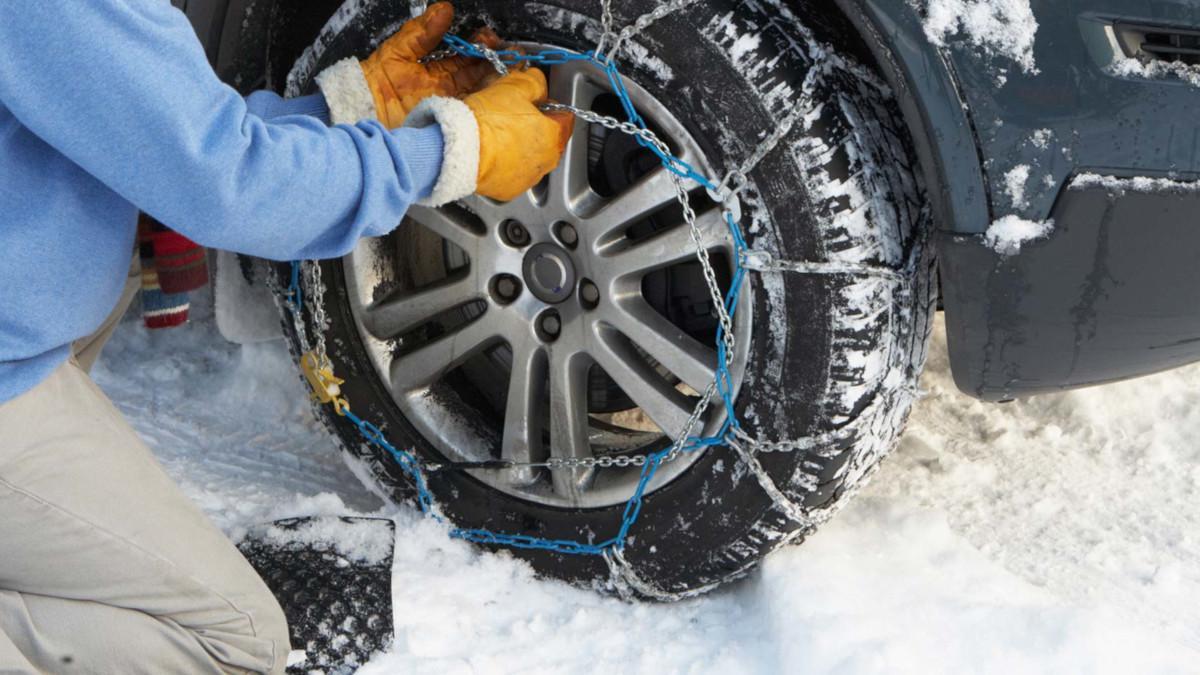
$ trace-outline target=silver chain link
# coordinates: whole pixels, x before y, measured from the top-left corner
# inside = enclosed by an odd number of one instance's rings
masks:
[[[606,63],[617,57],[626,42],[633,36],[642,32],[652,24],[657,21],[696,3],[699,0],[671,0],[663,3],[651,11],[641,15],[635,19],[633,23],[614,33],[613,28],[614,19],[610,0],[601,0],[602,10],[602,27],[604,32],[598,43],[595,53],[598,59]],[[612,44],[608,51],[604,51],[611,39]]]
[[[325,332],[329,324],[324,303],[318,302],[311,308],[315,337],[315,348],[322,366],[332,365],[327,353]],[[305,271],[306,294],[310,297],[323,299],[326,290],[322,276],[322,268],[319,262],[312,260]]]
[[[481,43],[476,43],[474,46],[492,65],[497,72],[502,76],[506,76],[510,73],[507,66],[496,51]]]
[[[597,58],[601,58],[607,46],[608,39],[614,35],[613,26],[615,21],[610,0],[601,0],[601,9],[602,34],[597,43],[595,51]]]
[[[810,275],[868,277],[872,277],[899,283],[905,282],[907,278],[904,271],[886,266],[847,262],[822,262],[783,260],[774,258],[769,252],[761,250],[748,251],[743,260],[743,264],[747,269],[759,272],[786,272]]]
[[[592,111],[565,104],[552,102],[539,105],[539,109],[545,112],[570,112],[587,122],[600,125],[608,129],[638,137],[653,145],[664,153],[669,153],[669,147],[650,130],[640,127],[629,121],[623,121],[611,116],[602,115]]]
[[[807,114],[807,109],[803,106],[797,105],[755,149],[741,164],[728,172],[719,185],[718,192],[723,196],[734,197],[743,190],[749,181],[748,175],[790,133],[796,122]]]

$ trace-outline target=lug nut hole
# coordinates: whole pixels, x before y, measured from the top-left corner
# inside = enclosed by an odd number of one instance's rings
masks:
[[[530,243],[531,239],[529,232],[523,224],[515,220],[510,219],[503,222],[500,229],[502,238],[508,245],[518,248],[524,247]]]
[[[588,279],[583,279],[580,284],[579,291],[579,295],[580,301],[584,308],[590,310],[594,309],[599,305],[600,299],[600,294],[599,289],[593,282]]]
[[[548,309],[540,314],[536,320],[536,329],[539,339],[545,342],[553,342],[558,338],[562,331],[562,327],[561,318],[556,310],[552,309]]]
[[[579,241],[578,233],[574,226],[569,223],[560,221],[554,225],[553,230],[556,237],[564,246],[570,249],[575,249]]]
[[[520,295],[522,291],[522,286],[521,282],[517,277],[506,274],[502,274],[494,277],[490,285],[490,291],[494,299],[501,304],[508,304],[516,300]]]

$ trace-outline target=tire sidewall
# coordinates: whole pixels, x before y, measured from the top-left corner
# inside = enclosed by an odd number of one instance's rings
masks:
[[[621,70],[665,104],[705,146],[711,165],[723,171],[753,152],[753,143],[778,125],[782,113],[761,95],[766,86],[802,91],[813,64],[802,41],[759,44],[755,57],[777,64],[770,75],[747,73],[743,54],[738,62],[724,22],[732,21],[733,3],[715,0],[659,22],[635,37]],[[797,534],[797,524],[783,516],[736,456],[727,448],[714,448],[671,483],[647,496],[624,553],[639,574],[669,589],[692,589],[739,574],[772,548]],[[747,433],[772,441],[814,436],[834,428],[857,402],[830,403],[836,388],[838,330],[832,321],[844,289],[839,281],[813,276],[751,274],[754,320],[746,376],[735,407]],[[835,238],[827,204],[811,189],[812,167],[799,160],[789,146],[807,138],[833,137],[846,131],[819,116],[811,129],[797,132],[754,171],[743,205],[750,244],[783,259],[824,260]],[[460,527],[579,541],[603,541],[617,532],[625,505],[585,510],[555,508],[506,496],[465,473],[445,472],[428,475],[428,484],[444,514]],[[326,262],[326,310],[333,321],[327,333],[337,373],[349,375],[343,388],[359,415],[381,426],[394,444],[435,462],[444,458],[409,425],[372,367],[350,311],[340,262]],[[490,23],[508,37],[572,46],[593,44],[599,27],[598,4],[590,0],[513,3],[482,0],[458,0],[456,9],[467,26]],[[821,506],[841,493],[837,478],[857,441],[852,435],[839,441],[844,452],[762,454],[761,464],[789,497],[810,506]],[[379,4],[367,3],[360,26],[326,41],[326,54],[363,56],[399,19]],[[540,551],[514,550],[541,572],[580,583],[606,579],[608,570],[602,559]],[[386,453],[367,447],[354,426],[334,417],[334,427],[351,451],[399,498],[411,496],[404,476]],[[615,2],[618,26],[646,11],[642,2]],[[748,27],[771,17],[741,16],[755,11],[738,4],[738,20]],[[853,85],[834,77],[820,84],[852,93]]]

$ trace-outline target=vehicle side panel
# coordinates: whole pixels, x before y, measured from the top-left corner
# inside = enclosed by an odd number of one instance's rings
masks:
[[[956,35],[945,49],[931,46],[912,0],[825,0],[837,5],[861,33],[894,88],[917,146],[936,223],[952,369],[960,389],[977,397],[1000,399],[1136,376],[1200,359],[1200,298],[1195,297],[1200,228],[1188,226],[1195,199],[1189,195],[1119,194],[1109,189],[1067,190],[1072,177],[1083,172],[1125,176],[1200,177],[1200,128],[1192,112],[1200,108],[1200,88],[1173,81],[1119,78],[1106,70],[1114,55],[1103,28],[1113,20],[1200,27],[1200,6],[1185,0],[1033,0],[1038,29],[1034,51],[1037,72],[1026,72],[1010,57],[987,53]],[[331,0],[304,3],[270,0],[185,0],[222,76],[242,89],[274,85],[339,2]],[[1056,224],[1050,237],[1026,244],[1019,254],[1005,257],[986,244],[984,234],[991,223],[1007,214],[1038,221],[1053,218]],[[1009,190],[1012,171],[1029,167],[1022,195]],[[211,31],[213,10],[227,9],[223,30]]]
[[[934,128],[930,142],[956,144],[962,126],[936,127],[934,110],[960,105],[975,136],[989,204],[988,217],[939,219],[938,245],[948,339],[956,382],[964,392],[991,400],[1089,385],[1150,373],[1200,359],[1200,303],[1196,293],[1200,255],[1200,225],[1194,224],[1196,199],[1185,190],[1138,193],[1115,188],[1068,189],[1073,177],[1083,173],[1122,176],[1172,177],[1183,181],[1200,179],[1200,127],[1192,113],[1200,104],[1200,88],[1174,79],[1121,78],[1109,70],[1117,51],[1105,32],[1114,20],[1195,28],[1200,26],[1200,5],[1179,0],[1033,1],[1038,27],[1034,49],[1035,70],[1026,71],[1015,59],[977,47],[962,35],[948,37],[941,64],[949,73],[941,76],[915,43],[927,44],[919,14],[907,0],[843,0],[875,33],[876,49],[894,61],[908,88],[897,87],[899,93],[917,97],[906,105],[927,111],[909,120]],[[1055,223],[1051,234],[1008,256],[989,246],[984,235],[990,223],[1006,216]],[[957,84],[955,89],[920,87],[932,72]],[[973,171],[956,175],[942,163],[942,180],[974,184]],[[949,92],[961,98],[947,102],[928,98]]]

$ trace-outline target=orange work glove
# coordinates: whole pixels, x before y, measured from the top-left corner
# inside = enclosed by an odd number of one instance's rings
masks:
[[[512,73],[463,99],[436,96],[425,99],[408,116],[404,126],[419,128],[438,123],[443,137],[443,159],[440,174],[428,197],[418,200],[421,205],[440,206],[474,193],[502,201],[509,201],[532,187],[556,167],[572,134],[575,116],[569,112],[542,113],[536,105],[547,100],[547,83],[543,73],[535,68]]]
[[[479,132],[479,163],[476,190],[478,194],[501,201],[508,201],[532,187],[557,166],[573,130],[575,116],[568,112],[542,113],[536,105],[547,100],[547,83],[542,71],[532,68],[521,72],[513,72],[463,100],[475,115]]]
[[[425,63],[419,61],[436,49],[453,21],[454,11],[449,1],[432,4],[421,16],[407,21],[398,32],[384,42],[367,60],[360,63],[353,59],[347,59],[332,66],[318,76],[317,81],[326,97],[333,123],[353,123],[365,118],[376,118],[388,128],[400,127],[411,111],[424,99],[431,96],[461,97],[483,86],[496,72],[487,60],[458,56]],[[501,47],[501,39],[489,28],[482,28],[473,36],[472,41],[494,49]]]

